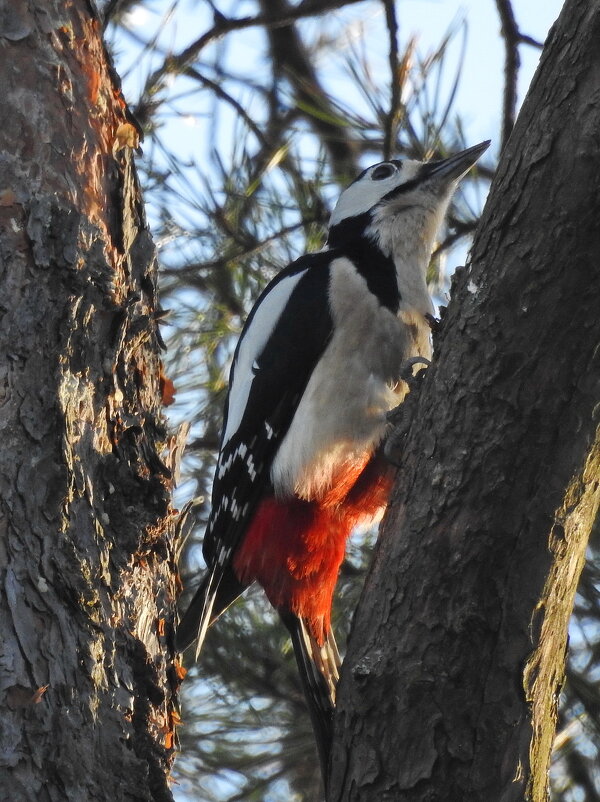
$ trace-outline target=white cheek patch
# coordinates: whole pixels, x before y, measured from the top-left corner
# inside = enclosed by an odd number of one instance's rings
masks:
[[[227,423],[223,438],[223,447],[239,427],[247,404],[254,376],[260,369],[259,358],[280,317],[283,313],[293,291],[300,280],[306,274],[305,270],[280,281],[264,296],[241,340],[235,363],[234,376],[229,394]]]
[[[390,191],[414,179],[423,163],[416,161],[404,161],[398,171],[386,179],[374,180],[370,177],[372,171],[371,169],[359,180],[352,184],[341,194],[330,219],[330,228],[345,220],[362,214],[372,209]]]

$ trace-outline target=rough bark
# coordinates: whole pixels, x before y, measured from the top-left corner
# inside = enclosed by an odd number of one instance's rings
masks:
[[[160,461],[166,438],[161,412],[159,345],[155,315],[156,259],[144,216],[130,148],[122,145],[136,137],[100,38],[101,25],[86,0],[0,0],[0,153],[0,391],[2,442],[0,465],[0,798],[14,801],[171,800],[167,779],[173,743],[175,669],[171,657],[174,562],[173,514],[169,504],[172,468]]]
[[[404,442],[397,486],[356,617],[339,689],[329,800],[400,800],[541,801],[547,798],[547,770],[564,667],[568,622],[588,537],[599,506],[600,296],[598,201],[600,194],[600,1],[569,0],[551,33],[536,76],[506,149],[474,245],[471,266],[459,272],[436,348],[436,359],[409,405],[410,426]]]

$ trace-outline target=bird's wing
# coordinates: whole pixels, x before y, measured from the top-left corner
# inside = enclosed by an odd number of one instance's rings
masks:
[[[316,364],[330,339],[332,324],[328,303],[329,259],[323,259],[324,254],[314,254],[302,258],[288,267],[266,288],[249,316],[237,346],[231,373],[222,441],[213,488],[212,509],[204,545],[205,558],[209,564],[216,558],[226,562],[237,545],[251,518],[258,499],[268,487],[270,467],[279,446],[288,429],[300,399]]]
[[[331,337],[332,323],[328,302],[329,269],[330,255],[324,252],[302,257],[280,273],[264,290],[248,318],[235,351],[226,406],[222,441],[213,484],[212,507],[202,549],[210,572],[179,625],[178,644],[181,649],[198,637],[198,650],[209,625],[241,590],[239,584],[231,590],[220,586],[223,581],[236,583],[231,568],[232,557],[250,522],[260,499],[270,487],[270,468],[278,448],[289,427],[298,404],[315,366]]]

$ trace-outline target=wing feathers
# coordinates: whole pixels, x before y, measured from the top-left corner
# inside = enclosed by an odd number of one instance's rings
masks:
[[[291,423],[300,399],[316,365],[331,338],[332,322],[328,301],[329,270],[320,253],[304,258],[288,268],[288,274],[276,279],[272,289],[267,288],[245,327],[234,358],[226,416],[227,422],[213,487],[212,509],[203,548],[207,564],[211,565],[217,552],[224,546],[229,560],[248,525],[262,494],[271,490],[270,470],[279,446]],[[269,327],[267,323],[273,316],[278,317],[265,340],[263,334]]]
[[[217,583],[216,566],[214,570],[206,573],[201,584],[178,625],[176,635],[176,651],[184,651],[196,641],[196,658],[201,649],[208,628],[244,590],[245,586],[238,581],[230,568],[226,567],[220,571],[220,579]]]
[[[234,369],[232,373],[228,402],[227,424],[224,431],[222,445],[225,445],[238,428],[245,412],[255,376],[259,368],[259,358],[288,304],[292,293],[307,270],[286,277],[268,287],[256,307],[254,315],[247,321],[236,352]]]

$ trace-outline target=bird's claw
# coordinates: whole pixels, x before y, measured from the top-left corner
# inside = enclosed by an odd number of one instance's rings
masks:
[[[388,462],[396,467],[400,467],[400,462],[398,456],[400,450],[400,443],[408,431],[409,423],[404,414],[404,404],[399,404],[386,414],[386,418],[391,427],[383,446],[383,453]]]
[[[414,383],[416,377],[413,373],[413,367],[420,364],[428,368],[431,364],[430,360],[421,356],[416,356],[407,360],[402,364],[400,372],[400,378],[410,386]]]
[[[439,333],[441,326],[442,321],[429,313],[425,313],[425,319],[429,327],[433,334]]]
[[[408,432],[410,422],[405,415],[405,403],[403,402],[389,411],[386,415],[387,422],[393,427],[386,439],[383,448],[384,455],[389,462],[396,467],[400,466],[397,456],[400,449],[399,447],[402,440]],[[415,356],[405,361],[401,367],[400,376],[402,380],[408,384],[411,390],[420,379],[419,373],[416,377],[413,373],[414,365],[422,365],[429,368],[431,361],[421,356]]]

